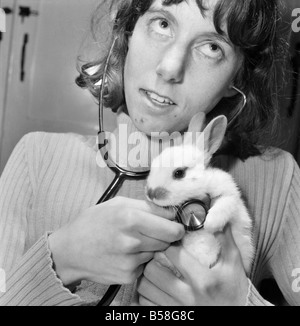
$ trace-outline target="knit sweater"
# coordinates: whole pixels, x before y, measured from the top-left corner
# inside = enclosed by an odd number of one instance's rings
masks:
[[[65,133],[61,134],[55,133],[36,132],[25,135],[17,144],[2,174],[0,181],[0,268],[6,272],[6,292],[2,293],[0,288],[0,305],[95,305],[109,287],[84,280],[72,293],[64,286],[55,273],[48,244],[48,235],[75,218],[84,210],[94,206],[114,177],[113,171],[106,167],[101,168],[96,164],[97,154],[96,137]],[[292,285],[297,275],[292,272],[300,267],[300,178],[299,167],[290,154],[280,150],[273,150],[260,156],[248,158],[245,162],[230,156],[219,156],[215,165],[227,171],[233,176],[240,188],[254,222],[254,231],[255,257],[249,278],[249,290],[246,305],[272,305],[259,294],[258,287],[263,279],[271,277],[275,279],[287,302],[291,305],[300,305],[300,294]],[[144,199],[145,180],[131,180],[124,183],[118,195],[131,198]],[[130,305],[136,294],[136,284],[122,286],[112,305]],[[127,125],[129,134],[136,130],[129,117],[123,113],[118,115],[118,123]]]

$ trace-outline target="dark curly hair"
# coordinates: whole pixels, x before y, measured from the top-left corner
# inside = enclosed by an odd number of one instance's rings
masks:
[[[283,81],[281,74],[284,70],[284,64],[288,48],[286,32],[282,18],[283,4],[278,0],[219,0],[214,9],[214,23],[216,30],[219,34],[225,34],[222,29],[223,23],[227,23],[228,36],[231,41],[243,54],[243,65],[235,78],[234,85],[243,91],[247,97],[247,105],[226,133],[226,146],[222,148],[222,153],[228,153],[242,159],[261,154],[263,149],[266,148],[265,140],[275,128],[278,115],[278,93],[279,81]],[[152,5],[153,0],[109,0],[102,3],[95,12],[92,21],[92,28],[95,38],[99,33],[100,20],[111,13],[112,21],[112,32],[109,40],[109,44],[117,35],[118,38],[114,47],[107,72],[107,85],[105,95],[105,106],[115,111],[121,106],[125,104],[123,81],[123,73],[126,55],[128,50],[128,36],[132,32],[139,17],[143,15]],[[108,53],[106,53],[94,61],[80,66],[80,75],[76,80],[77,85],[83,88],[88,88],[98,100],[99,94],[99,87],[95,87],[95,83],[102,79],[103,72]],[[232,111],[227,108],[235,108],[241,97],[237,95],[231,98],[223,99],[211,113],[211,117],[221,112],[229,117]],[[162,0],[163,4],[167,6],[180,3],[186,0]],[[204,0],[195,0],[204,16],[206,9]],[[91,76],[88,72],[92,66],[95,70]]]

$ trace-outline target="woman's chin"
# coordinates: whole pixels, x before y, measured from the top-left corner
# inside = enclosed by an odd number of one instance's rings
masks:
[[[156,133],[167,133],[170,135],[175,132],[179,132],[186,129],[186,126],[183,126],[183,121],[174,121],[174,117],[170,116],[166,118],[164,117],[154,117],[147,114],[143,114],[135,115],[133,112],[131,115],[129,111],[129,114],[136,128],[140,131],[144,133],[149,136],[153,136]]]
[[[149,136],[151,136],[152,133],[158,133],[169,130],[168,129],[167,126],[164,125],[158,122],[149,122],[146,118],[143,118],[139,119],[133,119],[133,122],[138,130],[144,133]]]
[[[173,133],[171,128],[167,126],[156,126],[158,125],[152,126],[148,126],[142,125],[144,126],[137,126],[139,130],[149,136],[155,137],[156,135],[160,137],[160,139],[162,135],[160,134],[164,133],[167,136],[171,135]]]

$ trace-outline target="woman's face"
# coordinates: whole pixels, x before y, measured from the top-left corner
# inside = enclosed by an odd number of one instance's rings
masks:
[[[240,57],[226,35],[222,36],[216,32],[212,19],[213,8],[217,0],[210,0],[206,2],[211,9],[205,12],[204,18],[195,0],[184,1],[177,5],[163,6],[161,0],[155,0],[147,12],[139,18],[129,42],[129,47],[124,70],[125,95],[128,112],[137,128],[146,133],[166,131],[170,133],[176,131],[184,131],[195,114],[200,111],[207,113],[213,109],[222,97],[234,95],[230,86],[239,66]]]

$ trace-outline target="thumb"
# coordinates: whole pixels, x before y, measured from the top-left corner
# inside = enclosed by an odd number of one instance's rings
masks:
[[[148,201],[146,201],[146,202],[149,207],[152,214],[162,217],[169,220],[175,220],[176,213],[175,209],[162,207],[157,205],[152,202]]]
[[[191,254],[181,245],[172,245],[164,252],[167,258],[175,267],[181,275],[183,279],[187,280],[189,283],[193,283],[193,281],[197,275],[202,275],[203,270],[203,274],[207,274],[207,271],[209,271],[209,268],[203,265]]]

